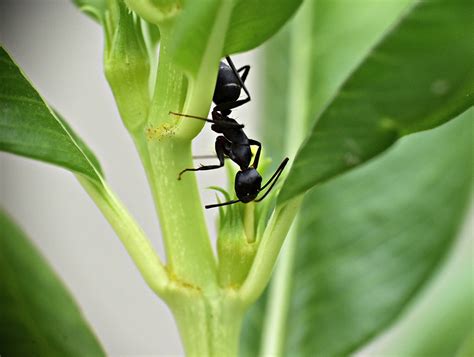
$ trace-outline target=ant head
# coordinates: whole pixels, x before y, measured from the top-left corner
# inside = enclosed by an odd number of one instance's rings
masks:
[[[261,187],[262,178],[255,168],[251,167],[237,173],[235,180],[235,189],[238,199],[242,202],[247,203],[254,200],[257,196],[260,191]]]

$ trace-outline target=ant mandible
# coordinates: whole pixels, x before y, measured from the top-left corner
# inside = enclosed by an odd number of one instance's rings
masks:
[[[223,134],[216,137],[215,149],[219,163],[218,165],[208,165],[197,168],[187,168],[179,173],[178,180],[186,171],[200,171],[217,169],[224,166],[225,157],[229,158],[241,167],[235,178],[235,191],[238,199],[216,204],[206,205],[206,209],[228,205],[240,202],[247,203],[253,201],[258,202],[264,199],[273,188],[288,162],[288,158],[285,158],[270,179],[262,186],[262,178],[257,171],[262,145],[258,140],[249,139],[243,130],[244,125],[229,117],[232,110],[250,101],[251,97],[244,83],[250,69],[248,65],[237,70],[229,56],[226,56],[227,64],[221,61],[219,68],[218,76],[212,102],[216,104],[212,111],[212,119],[171,112],[170,114],[201,120],[212,123],[211,130]],[[250,167],[252,153],[250,149],[251,144],[258,147],[255,157]],[[257,195],[270,185],[270,186],[263,196],[256,200]],[[246,94],[247,98],[239,100],[242,88]],[[239,72],[243,72],[241,77]]]

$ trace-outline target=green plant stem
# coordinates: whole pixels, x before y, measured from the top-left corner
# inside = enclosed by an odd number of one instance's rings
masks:
[[[309,105],[311,58],[311,49],[310,42],[312,28],[313,4],[309,0],[302,5],[293,22],[290,36],[290,60],[289,101],[287,118],[291,118],[287,142],[287,151],[289,156],[294,158],[299,147],[305,136],[309,113]],[[298,215],[295,220],[288,224],[292,225],[281,254],[270,290],[262,335],[262,344],[260,348],[260,354],[265,355],[279,356],[283,355],[286,332],[286,324],[291,295],[291,286],[293,267],[296,252]],[[298,211],[302,201],[301,199],[295,210]],[[301,46],[302,41],[307,45]]]
[[[218,66],[234,1],[226,1],[221,4],[209,37],[207,48],[196,73],[185,73],[177,67],[169,50],[173,40],[173,21],[160,24],[161,40],[158,67],[154,88],[146,122],[138,127],[129,128],[149,181],[161,227],[167,258],[166,272],[170,278],[164,292],[160,294],[170,307],[177,322],[187,356],[237,356],[240,329],[244,312],[243,305],[232,290],[219,289],[216,262],[211,246],[195,175],[189,171],[178,181],[178,175],[183,169],[193,166],[191,147],[191,141],[203,127],[203,122],[168,114],[172,112],[191,114],[204,117],[208,115],[215,84],[213,78],[217,77]]]
[[[247,277],[239,292],[240,299],[246,304],[250,305],[255,302],[262,293],[269,281],[274,267],[286,236],[295,217],[302,200],[302,195],[285,202],[286,203],[277,207],[272,215],[259,245],[254,261]]]
[[[76,175],[77,179],[101,211],[121,240],[124,246],[140,272],[144,279],[153,291],[160,295],[166,290],[170,282],[165,269],[147,237],[141,228],[108,187],[105,182],[99,183],[90,179],[80,175]]]
[[[244,310],[244,305],[233,290],[219,288],[216,261],[211,248],[196,180],[194,173],[188,172],[178,181],[178,175],[183,169],[193,166],[191,147],[191,141],[203,127],[203,122],[168,114],[174,112],[207,117],[211,102],[220,60],[226,32],[233,6],[233,1],[226,1],[219,5],[219,10],[209,36],[207,48],[196,73],[185,73],[176,66],[169,49],[173,40],[173,21],[160,24],[161,40],[157,76],[146,123],[139,127],[129,128],[142,161],[151,189],[159,218],[166,251],[169,282],[161,295],[170,307],[177,322],[187,355],[192,356],[236,356]]]
[[[176,177],[183,167],[191,167],[191,148],[190,143],[184,143],[171,139],[162,142],[157,145],[150,143],[144,148],[146,154],[140,154],[149,165],[147,171],[159,217],[167,255],[168,267],[174,278],[193,286],[205,287],[209,285],[217,285],[216,274],[216,265],[210,244],[202,210],[201,202],[195,179],[192,175],[184,176],[180,182]]]
[[[168,269],[174,278],[190,285],[203,287],[210,284],[217,285],[215,259],[213,255],[203,214],[201,202],[195,176],[191,173],[184,175],[182,180],[178,180],[178,173],[186,167],[192,167],[191,141],[177,138],[173,135],[177,119],[169,115],[169,111],[180,111],[183,105],[186,94],[186,80],[183,73],[172,64],[168,52],[169,33],[162,31],[162,41],[160,51],[160,57],[153,103],[151,108],[147,127],[141,131],[132,133],[146,172],[150,185],[160,221],[167,257]]]
[[[286,328],[286,322],[291,292],[291,274],[293,270],[293,265],[297,239],[296,229],[298,221],[298,215],[291,227],[279,258],[272,282],[271,283],[268,304],[266,310],[261,343],[260,355],[265,356],[276,356],[281,355],[284,347]]]
[[[169,52],[169,46],[172,40],[172,23],[160,27],[161,40],[159,65],[153,98],[150,108],[147,127],[140,131],[132,134],[146,170],[159,217],[166,249],[168,268],[174,278],[192,286],[213,289],[217,288],[216,262],[211,247],[196,180],[194,173],[189,172],[184,175],[182,180],[176,180],[180,171],[193,165],[191,147],[191,141],[203,126],[201,121],[169,115],[169,111],[180,112],[201,116],[206,116],[209,110],[214,87],[212,79],[217,77],[218,64],[220,59],[227,27],[232,7],[226,2],[221,6],[209,39],[209,46],[202,60],[197,74],[186,77],[182,71],[175,66]]]
[[[237,356],[240,333],[244,312],[243,306],[235,297],[235,293],[229,290],[230,294],[222,290],[218,295],[208,296],[201,295],[200,292],[189,292],[185,294],[178,294],[169,304],[172,310],[177,323],[187,356],[195,356],[199,357],[204,356]]]
[[[244,216],[243,220],[245,232],[247,238],[247,242],[250,243],[254,243],[255,241],[255,204],[256,203],[252,202],[247,204],[244,207]]]

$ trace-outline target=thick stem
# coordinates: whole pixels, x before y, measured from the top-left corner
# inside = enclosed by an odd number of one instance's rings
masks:
[[[168,139],[158,143],[150,141],[147,147],[152,170],[150,180],[159,216],[167,254],[168,268],[177,279],[183,279],[186,283],[196,286],[204,287],[217,284],[216,271],[216,264],[211,247],[205,222],[199,193],[194,175],[184,175],[182,180],[177,179],[178,174],[183,168],[192,167],[191,152],[191,142],[183,142],[173,139]]]
[[[214,87],[213,78],[217,77],[218,64],[224,42],[224,37],[232,8],[232,1],[223,3],[216,18],[209,40],[209,45],[205,55],[201,60],[199,72],[187,79],[182,71],[175,66],[171,59],[168,47],[172,38],[172,23],[160,27],[161,36],[160,55],[155,91],[149,113],[148,125],[144,130],[133,135],[148,176],[163,233],[169,269],[173,277],[193,286],[213,289],[217,287],[216,261],[211,247],[196,180],[194,173],[189,172],[184,175],[182,180],[176,180],[180,171],[193,166],[191,147],[191,140],[202,127],[201,121],[178,118],[169,115],[169,111],[190,113],[195,115],[204,116],[208,113]]]
[[[212,290],[217,288],[216,262],[212,251],[195,176],[192,172],[186,173],[181,181],[177,179],[180,171],[193,166],[191,147],[191,140],[203,126],[200,121],[185,119],[168,114],[170,111],[190,113],[201,116],[207,115],[212,97],[214,86],[213,78],[217,77],[218,63],[221,55],[225,31],[227,27],[232,7],[227,2],[222,5],[210,36],[209,47],[201,61],[199,73],[188,77],[172,62],[168,47],[172,39],[172,23],[160,27],[161,39],[159,65],[154,93],[149,112],[147,126],[141,130],[132,133],[148,177],[161,225],[166,251],[169,272],[175,279],[191,286]]]
[[[165,27],[161,32],[162,38],[160,49],[160,57],[154,96],[149,114],[148,125],[143,130],[132,133],[149,181],[160,222],[167,256],[168,268],[172,277],[182,282],[196,287],[217,286],[216,264],[209,239],[196,180],[193,173],[184,175],[182,180],[178,180],[178,173],[185,168],[192,167],[191,139],[180,139],[174,136],[178,119],[169,115],[169,111],[182,111],[187,91],[187,81],[184,75],[171,61],[168,49],[170,38],[169,33]]]
[[[202,295],[197,290],[195,293],[185,294],[178,294],[169,304],[176,319],[185,350],[187,356],[195,356],[199,357],[204,356],[231,356],[238,356],[238,349],[240,333],[244,312],[242,305],[232,296],[225,293],[222,293],[208,297]]]

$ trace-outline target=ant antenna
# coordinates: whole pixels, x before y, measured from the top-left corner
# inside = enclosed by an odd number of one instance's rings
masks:
[[[179,113],[174,112],[170,111],[169,112],[168,114],[170,114],[183,117],[191,118],[200,120],[212,123],[214,123],[214,121],[210,119],[202,117],[191,115]]]
[[[272,189],[278,180],[279,177],[283,171],[289,159],[285,158],[272,176],[267,182],[261,189],[261,191],[265,189],[270,183],[272,183],[270,187],[260,199],[255,200],[255,202],[259,202],[263,200],[269,193]]]
[[[202,117],[191,115],[169,111],[169,116],[170,114],[178,116],[183,117],[200,120],[211,123],[216,124],[217,124],[215,120],[210,119]],[[232,127],[243,129],[245,126],[242,124],[231,122],[221,122],[219,121],[218,125],[234,128]]]
[[[220,207],[222,206],[234,204],[242,201],[239,200],[234,200],[226,202],[217,204],[207,205],[204,207],[207,209],[218,207]]]

